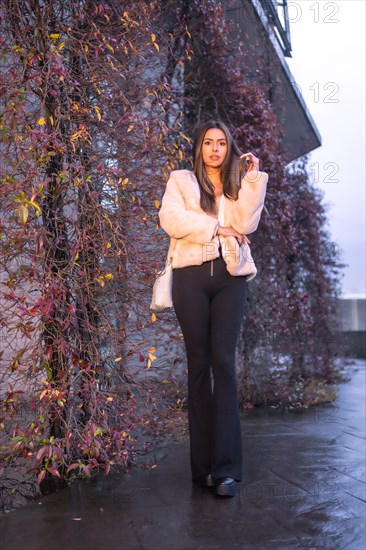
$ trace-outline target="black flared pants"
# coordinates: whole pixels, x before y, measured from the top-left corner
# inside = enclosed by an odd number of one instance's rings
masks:
[[[211,473],[214,480],[223,477],[231,477],[238,481],[242,481],[242,452],[240,423],[235,366],[235,351],[241,324],[245,312],[247,284],[246,278],[233,276],[227,271],[225,262],[221,256],[215,260],[205,262],[201,265],[173,269],[173,305],[183,333],[186,349],[188,368],[188,409],[192,479]]]

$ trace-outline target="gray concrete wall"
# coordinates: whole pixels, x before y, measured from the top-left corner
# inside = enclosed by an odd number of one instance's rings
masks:
[[[359,358],[366,358],[366,297],[360,296],[346,296],[338,300],[338,307],[341,330],[345,338],[347,350],[349,355]]]
[[[366,297],[344,297],[339,300],[339,312],[341,323],[342,331],[366,331]]]

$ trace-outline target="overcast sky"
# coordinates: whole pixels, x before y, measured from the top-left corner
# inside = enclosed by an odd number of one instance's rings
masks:
[[[342,284],[343,293],[366,293],[365,258],[366,254],[365,227],[366,200],[365,195],[365,8],[366,0],[339,0],[335,2],[306,0],[288,1],[293,59],[286,59],[322,137],[323,146],[311,153],[311,171],[317,186],[324,191],[324,202],[330,205],[328,215],[331,238],[338,245],[342,261],[350,265],[345,269]]]

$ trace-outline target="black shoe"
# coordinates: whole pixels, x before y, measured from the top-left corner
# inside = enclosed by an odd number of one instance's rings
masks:
[[[220,496],[234,497],[236,493],[236,482],[233,478],[227,477],[223,478],[220,478],[216,480],[215,480],[214,484],[215,490],[215,495]]]
[[[208,475],[203,475],[193,480],[193,482],[197,484],[201,487],[214,487],[214,483],[211,477],[211,474],[206,474]]]

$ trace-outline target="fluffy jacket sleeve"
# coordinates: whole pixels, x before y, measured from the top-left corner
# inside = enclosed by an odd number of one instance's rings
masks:
[[[178,239],[182,238],[195,243],[203,243],[210,242],[214,237],[218,223],[215,218],[205,213],[187,209],[185,203],[183,196],[180,190],[179,185],[185,184],[181,182],[178,183],[176,175],[172,172],[168,181],[166,189],[162,200],[162,204],[159,213],[160,226],[172,237]]]
[[[249,234],[253,232],[257,229],[264,203],[268,178],[268,174],[260,171],[251,171],[246,173],[241,183],[241,188],[238,194],[238,198],[234,205],[231,222],[232,227],[242,234]]]

